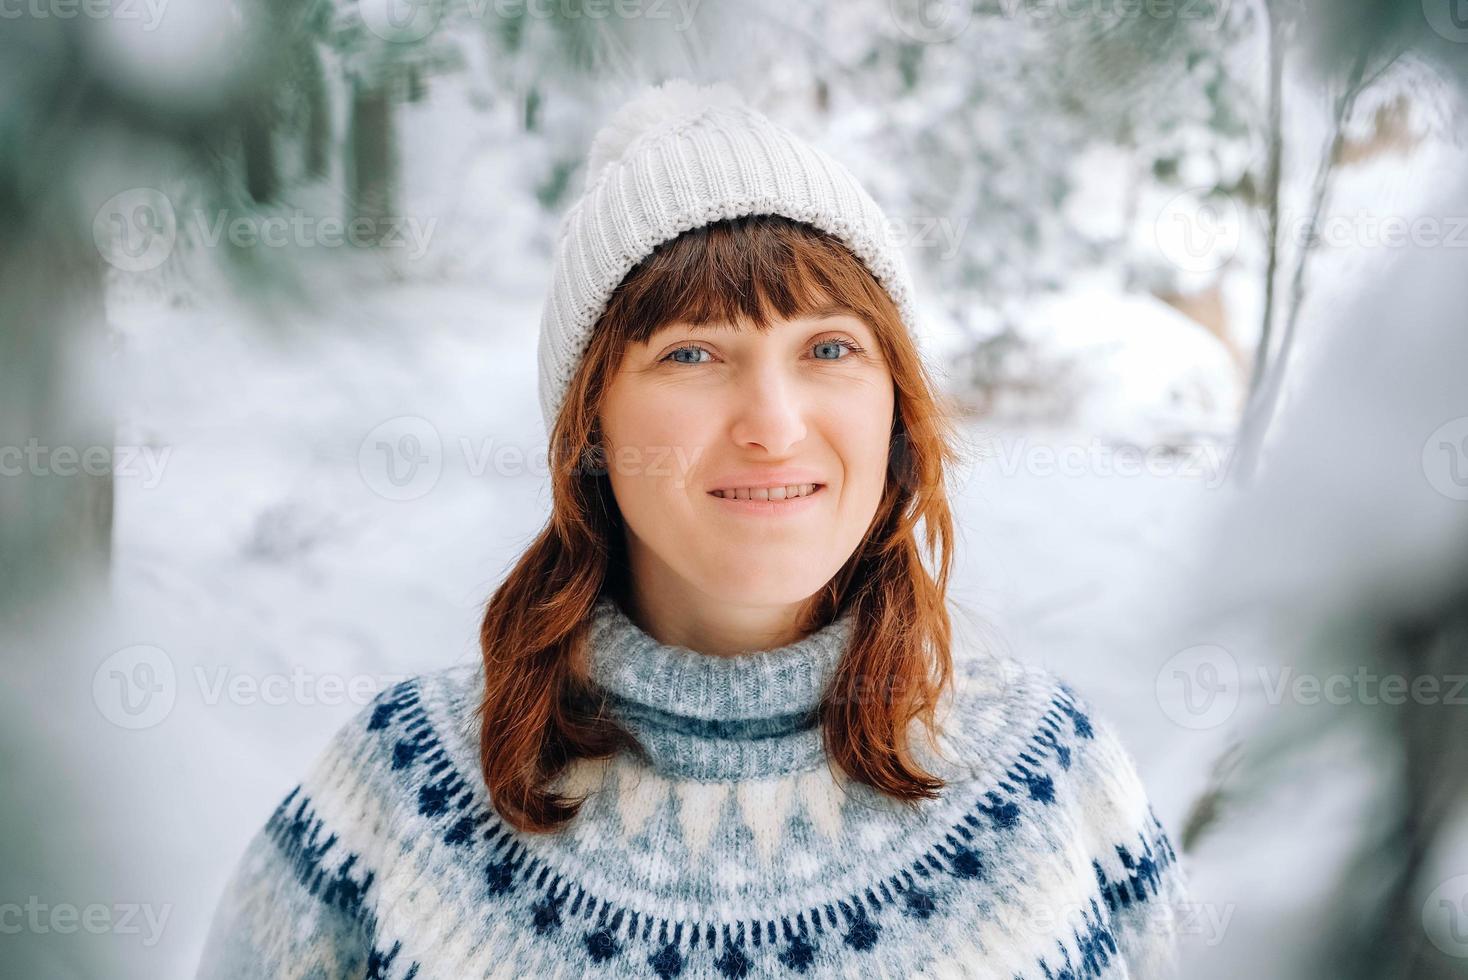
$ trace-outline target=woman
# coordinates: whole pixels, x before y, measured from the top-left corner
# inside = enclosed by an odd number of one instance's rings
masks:
[[[945,593],[953,528],[942,482],[953,455],[912,334],[911,288],[881,211],[844,168],[745,106],[730,89],[670,82],[627,105],[592,144],[587,191],[564,221],[540,341],[540,398],[552,448],[553,517],[490,599],[482,628],[483,663],[418,677],[388,691],[344,729],[251,845],[215,916],[201,977],[263,977],[1133,977],[1161,975],[1169,959],[1183,877],[1123,747],[1071,689],[1039,670],[952,646]]]

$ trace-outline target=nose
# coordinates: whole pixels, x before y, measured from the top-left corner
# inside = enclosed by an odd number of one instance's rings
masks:
[[[771,455],[784,456],[806,436],[804,396],[797,382],[777,365],[751,367],[730,391],[734,399],[731,437],[742,447],[761,448]]]

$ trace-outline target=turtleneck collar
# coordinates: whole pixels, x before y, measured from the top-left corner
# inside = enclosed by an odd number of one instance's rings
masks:
[[[779,648],[733,656],[714,656],[659,642],[634,623],[613,599],[602,595],[593,608],[588,630],[588,665],[591,681],[609,695],[611,708],[647,752],[654,767],[672,777],[708,781],[762,778],[812,768],[825,763],[816,709],[852,636],[853,615],[850,611],[798,641]]]

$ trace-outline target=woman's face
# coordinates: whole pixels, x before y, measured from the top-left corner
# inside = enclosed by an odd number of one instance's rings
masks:
[[[826,584],[849,558],[868,531],[884,489],[894,408],[894,385],[871,328],[854,314],[839,311],[777,322],[764,334],[747,324],[667,325],[645,343],[629,345],[607,391],[600,418],[610,482],[627,528],[629,558],[638,587],[689,601],[772,607],[802,602]]]

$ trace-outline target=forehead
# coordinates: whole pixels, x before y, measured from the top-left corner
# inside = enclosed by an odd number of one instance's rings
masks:
[[[840,304],[828,303],[786,319],[777,315],[770,316],[767,325],[760,332],[773,332],[789,326],[820,326],[825,324],[848,326],[854,329],[871,330],[864,320],[854,311]],[[744,332],[752,328],[759,329],[758,325],[747,319],[734,320],[720,319],[711,319],[700,323],[677,320],[665,324],[654,330],[652,337],[668,331]]]

